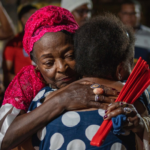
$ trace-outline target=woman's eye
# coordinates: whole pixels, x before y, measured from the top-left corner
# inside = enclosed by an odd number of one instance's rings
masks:
[[[66,55],[65,58],[74,59],[74,55],[72,54],[70,55]]]
[[[53,62],[45,62],[44,65],[48,66],[48,67],[53,65]]]

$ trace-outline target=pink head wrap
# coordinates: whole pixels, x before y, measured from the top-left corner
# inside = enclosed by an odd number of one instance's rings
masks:
[[[34,43],[40,39],[45,33],[50,32],[57,32],[63,30],[67,31],[71,33],[75,33],[75,32],[78,28],[79,27],[74,18],[72,14],[67,10],[63,8],[55,6],[49,6],[51,5],[44,7],[36,11],[28,20],[25,27],[25,32],[23,40],[23,46],[26,52],[30,55],[30,53],[33,49],[33,47]]]

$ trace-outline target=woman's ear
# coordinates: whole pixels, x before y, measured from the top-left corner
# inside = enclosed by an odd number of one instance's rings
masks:
[[[116,77],[119,81],[123,80],[124,74],[124,68],[123,70],[124,66],[124,63],[122,62],[117,66],[116,73]]]
[[[37,65],[36,66],[35,70],[38,71],[39,69]]]
[[[131,67],[130,62],[129,64],[126,60],[126,62],[122,62],[117,66],[116,73],[116,78],[120,81],[127,80],[131,72]]]

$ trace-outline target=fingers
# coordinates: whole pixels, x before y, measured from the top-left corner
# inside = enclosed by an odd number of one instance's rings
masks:
[[[104,92],[105,91],[101,88],[96,88],[93,90],[94,94],[99,95],[103,94]]]
[[[104,86],[100,88],[103,88],[104,92],[105,95],[110,96],[118,96],[119,94],[119,92],[116,92],[118,91],[112,88],[109,88],[105,86]]]
[[[137,115],[133,117],[128,117],[127,120],[128,122],[133,124],[134,126],[138,126],[140,121],[140,119],[138,115]],[[129,126],[129,125],[128,124],[128,126]]]
[[[116,90],[112,88],[107,87],[99,84],[93,84],[93,82],[87,81],[83,81],[78,84],[82,85],[80,84],[85,85],[85,87],[93,89],[93,93],[97,95],[113,96],[116,96],[117,98],[118,94],[117,90]]]
[[[100,88],[96,88],[93,90],[94,94],[101,95],[101,94],[109,96],[118,96],[118,94],[117,90],[115,90],[111,88],[106,87],[102,85],[101,84]]]
[[[129,104],[125,102],[113,102],[115,103],[111,103],[108,108],[108,112],[120,107],[127,107],[135,109],[135,107],[131,104]]]
[[[144,126],[143,122],[140,116],[139,115],[138,113],[137,115],[133,117],[129,117],[127,118],[127,122],[125,126],[124,125],[124,129],[134,131],[132,132],[136,133],[140,131],[143,130]]]
[[[135,110],[133,105],[121,102],[115,102],[117,103],[113,103],[109,106],[108,107],[106,111],[104,112],[106,113],[104,117],[104,120],[107,120],[113,118],[111,117],[116,117],[117,115],[124,114],[127,116],[133,117],[136,116],[137,113],[136,110]]]
[[[120,108],[118,108],[110,112],[107,112],[107,109],[105,112],[104,120],[107,120],[113,118],[111,117],[116,117],[116,116],[124,113],[124,111],[122,107]]]
[[[96,102],[94,101],[89,101],[88,103],[88,107],[91,108],[100,108],[106,110],[108,106],[108,104]]]
[[[103,103],[108,103],[109,104],[115,102],[115,99],[107,97],[103,95],[95,95],[95,101],[97,101]]]
[[[93,92],[98,95],[103,94],[103,95],[112,96],[117,96],[118,93],[117,90],[116,90],[112,88],[107,87],[103,85],[98,84],[94,84],[90,86],[92,87],[90,88],[94,89]]]

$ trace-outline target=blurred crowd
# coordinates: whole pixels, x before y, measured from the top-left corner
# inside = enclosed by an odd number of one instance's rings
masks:
[[[0,101],[2,102],[3,97],[5,90],[16,74],[25,66],[30,65],[34,65],[29,56],[25,51],[23,47],[22,41],[24,33],[24,28],[27,21],[30,16],[39,8],[41,8],[37,5],[33,4],[29,4],[21,5],[18,10],[18,19],[21,25],[21,29],[23,29],[18,33],[16,35],[15,28],[13,22],[7,13],[1,2],[0,5],[0,24],[1,22],[0,31],[0,40],[3,41],[7,41],[4,47],[3,51],[1,55],[2,58],[0,68],[1,66],[0,87]],[[133,30],[135,34],[136,39],[135,46],[135,55],[134,62],[135,64],[140,56],[150,64],[150,28],[145,26],[141,24],[141,12],[142,8],[140,3],[138,1],[132,0],[126,0],[120,2],[119,10],[117,15],[124,24],[131,27]],[[86,21],[92,17],[93,7],[93,5],[92,0],[61,0],[60,6],[67,9],[68,10],[72,13],[79,26],[82,26]]]

